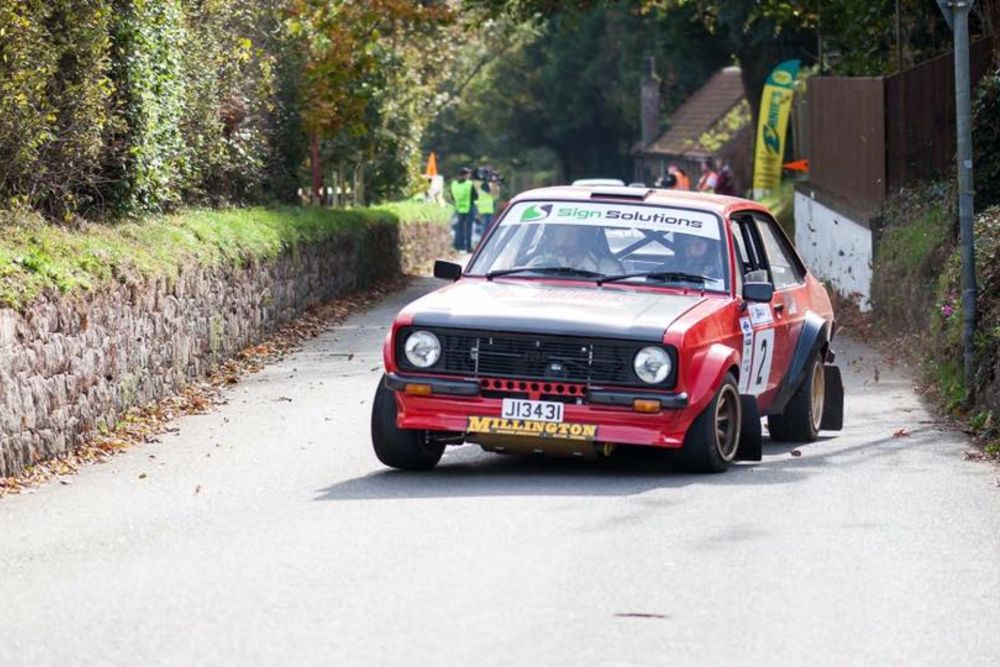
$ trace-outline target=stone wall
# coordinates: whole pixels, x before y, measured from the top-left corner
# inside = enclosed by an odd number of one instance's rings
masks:
[[[288,250],[277,258],[234,267],[189,266],[176,276],[40,299],[21,310],[0,309],[0,477],[13,474],[31,463],[60,454],[80,443],[92,429],[113,425],[126,410],[169,395],[192,380],[204,376],[213,365],[258,340],[278,325],[298,316],[307,307],[359,289],[376,280],[399,274],[403,268],[421,265],[448,250],[451,234],[445,225],[427,224],[374,225],[360,235],[345,235]]]

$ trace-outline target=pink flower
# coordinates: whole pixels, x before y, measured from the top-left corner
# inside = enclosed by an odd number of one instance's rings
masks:
[[[948,318],[954,313],[954,309],[951,303],[945,302],[941,307],[941,313],[944,318]]]

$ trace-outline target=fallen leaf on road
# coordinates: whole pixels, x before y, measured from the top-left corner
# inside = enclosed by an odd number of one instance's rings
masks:
[[[800,453],[802,452],[797,449],[793,449],[790,453],[792,457],[799,457],[803,454]]]
[[[60,478],[59,480],[60,484],[65,485],[69,485],[73,484],[71,479],[64,478]]]
[[[138,479],[143,479],[147,478],[147,474],[145,473],[141,473],[138,475]]]
[[[640,612],[625,612],[621,613],[615,613],[614,616],[620,618],[634,618],[657,619],[667,619],[670,617],[665,614]]]
[[[874,368],[874,382],[878,383],[880,378],[879,367],[876,365]]]
[[[973,450],[966,450],[964,453],[964,460],[974,460],[979,461],[985,458],[984,453],[979,451]]]
[[[202,487],[199,483],[195,488],[194,492],[195,494],[199,494],[202,489]]]
[[[292,402],[292,398],[285,396],[281,396],[272,400],[275,402]]]
[[[910,432],[905,428],[900,428],[892,434],[892,438],[897,438],[906,437],[910,436]]]

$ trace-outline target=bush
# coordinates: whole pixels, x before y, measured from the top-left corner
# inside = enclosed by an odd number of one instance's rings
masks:
[[[1000,69],[982,78],[978,86],[973,108],[973,120],[974,175],[976,190],[976,208],[982,210],[990,206],[1000,203],[1000,122]]]
[[[183,203],[210,204],[263,201],[271,192],[294,197],[294,175],[303,159],[297,76],[301,66],[301,47],[290,39],[283,23],[284,0],[9,0],[0,6],[0,206],[38,208],[51,217],[70,219],[73,214],[125,216],[168,211]]]
[[[0,196],[7,205],[30,204],[58,217],[67,217],[73,210],[93,204],[100,176],[100,162],[105,128],[108,122],[111,85],[108,75],[110,5],[107,0],[22,0],[0,3],[0,156]]]

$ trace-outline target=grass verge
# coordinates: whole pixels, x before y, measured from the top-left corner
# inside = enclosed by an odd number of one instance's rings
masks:
[[[0,211],[0,307],[21,308],[47,291],[67,292],[78,289],[91,289],[103,283],[163,275],[175,275],[182,265],[194,262],[204,265],[239,264],[251,258],[266,259],[300,243],[317,242],[337,235],[358,234],[370,226],[417,223],[446,223],[450,218],[450,209],[434,205],[407,202],[362,209],[331,209],[315,207],[252,208],[216,210],[192,210],[177,214],[118,224],[82,224],[73,228],[50,224],[33,211]]]

